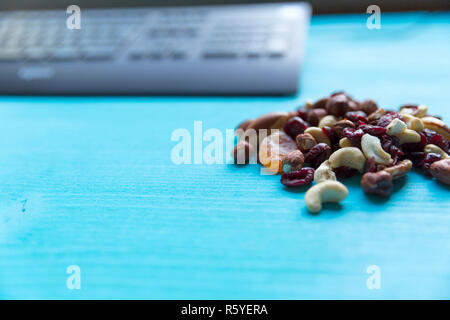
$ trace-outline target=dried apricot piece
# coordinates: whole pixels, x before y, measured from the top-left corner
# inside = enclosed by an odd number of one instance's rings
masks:
[[[259,147],[259,160],[261,164],[268,168],[269,171],[276,173],[282,173],[282,160],[288,153],[292,151],[297,150],[297,146],[295,142],[292,138],[282,131],[275,131],[270,135],[265,138],[261,143]]]

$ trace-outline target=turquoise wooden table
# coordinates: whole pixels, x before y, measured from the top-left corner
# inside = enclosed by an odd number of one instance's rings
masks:
[[[374,98],[383,106],[395,108],[406,102],[423,103],[449,123],[450,55],[450,14],[383,14],[381,30],[367,30],[365,15],[313,17],[302,76],[302,90],[300,96],[275,98],[184,98],[154,97],[128,98],[108,97],[88,98],[0,97],[0,298],[54,298],[58,299],[109,298],[195,299],[400,298],[450,298],[450,189],[415,172],[397,184],[389,202],[366,197],[360,189],[358,179],[347,180],[350,194],[341,207],[328,205],[320,215],[308,215],[303,201],[304,191],[288,191],[279,182],[279,176],[260,176],[258,166],[237,167],[230,165],[176,165],[171,160],[171,150],[177,143],[170,140],[173,130],[185,128],[192,132],[195,119],[203,121],[203,130],[233,128],[239,121],[274,110],[290,110],[309,98],[315,99],[342,88],[359,99]],[[365,282],[370,275],[365,272],[370,265],[379,266],[381,289],[369,290]],[[72,265],[80,267],[81,288],[72,290],[67,287],[67,268]]]

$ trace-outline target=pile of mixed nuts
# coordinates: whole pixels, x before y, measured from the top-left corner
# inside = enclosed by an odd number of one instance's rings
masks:
[[[316,182],[305,194],[305,202],[310,212],[319,212],[324,202],[339,202],[346,198],[348,190],[339,180],[362,173],[361,186],[366,193],[385,197],[389,196],[393,187],[392,181],[404,176],[414,167],[419,168],[425,175],[434,177],[444,184],[450,184],[450,130],[440,117],[429,115],[426,105],[403,105],[398,112],[379,108],[374,100],[357,101],[344,92],[336,92],[313,103],[308,102],[293,112],[275,112],[264,115],[254,120],[248,120],[240,124],[236,130],[238,141],[232,154],[237,164],[249,163],[256,150],[257,161],[273,173],[281,173],[281,183],[288,187],[306,186]]]

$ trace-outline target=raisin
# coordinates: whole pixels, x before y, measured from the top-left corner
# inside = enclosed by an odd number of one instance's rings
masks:
[[[281,180],[280,180],[283,185],[290,187],[294,187],[303,186],[311,184],[314,178],[314,174],[315,170],[309,167],[305,167],[299,170],[281,174]]]
[[[301,118],[296,116],[297,117],[293,117],[287,121],[284,127],[284,130],[291,138],[295,140],[295,139],[298,134],[302,134],[304,131],[308,126],[305,121]]]

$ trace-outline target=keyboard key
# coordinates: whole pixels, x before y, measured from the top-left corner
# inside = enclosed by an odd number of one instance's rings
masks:
[[[147,51],[143,50],[135,49],[136,50],[131,50],[128,55],[129,59],[134,60],[139,60],[144,59],[147,55]]]
[[[89,60],[108,60],[113,58],[114,54],[114,48],[110,47],[94,47],[90,48],[85,48],[82,50],[84,59]]]
[[[0,61],[3,62],[9,62],[21,60],[23,56],[22,54],[22,50],[20,49],[6,48],[2,48],[4,49],[0,49]]]
[[[249,58],[253,59],[260,58],[262,56],[261,52],[257,51],[247,51],[246,56]]]
[[[203,57],[206,59],[232,59],[237,58],[237,53],[228,51],[207,51],[203,53]]]
[[[49,56],[48,52],[44,49],[41,47],[30,47],[25,49],[25,59],[31,61],[41,61],[47,59]]]
[[[173,51],[170,55],[170,57],[176,60],[181,60],[186,58],[187,56],[188,55],[184,52],[180,51]]]
[[[150,51],[148,55],[151,59],[158,60],[162,59],[165,55],[163,51],[159,51],[153,50],[151,51]]]
[[[50,58],[55,61],[65,61],[76,60],[80,58],[80,54],[76,48],[72,47],[68,48],[57,48],[52,54]]]
[[[270,57],[283,57],[288,49],[288,43],[285,41],[274,39],[269,42],[267,46],[267,50]]]

